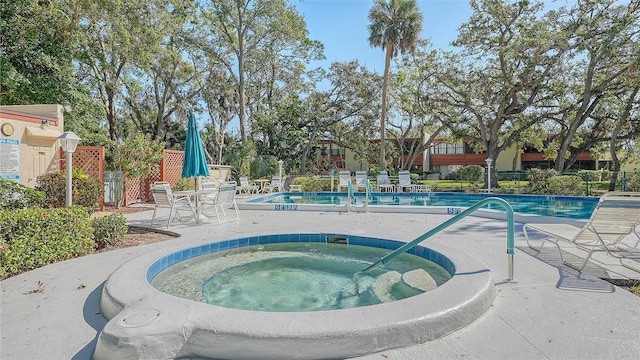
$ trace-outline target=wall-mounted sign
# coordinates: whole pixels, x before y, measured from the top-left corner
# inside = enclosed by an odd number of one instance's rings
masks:
[[[19,154],[20,141],[12,139],[0,139],[0,178],[10,180],[19,181],[20,177]],[[4,127],[2,127],[3,131],[4,134]]]

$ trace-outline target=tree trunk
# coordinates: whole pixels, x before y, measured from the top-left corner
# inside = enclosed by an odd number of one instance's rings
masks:
[[[380,128],[380,166],[383,170],[386,166],[385,161],[386,156],[385,151],[385,144],[386,122],[387,99],[387,95],[389,79],[389,75],[390,63],[393,52],[393,43],[387,43],[386,48],[385,64],[383,80],[382,95],[381,113]]]

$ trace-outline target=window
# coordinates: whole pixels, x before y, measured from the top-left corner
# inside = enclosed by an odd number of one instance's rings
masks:
[[[463,143],[453,144],[455,143],[449,143],[443,142],[445,143],[440,143],[433,146],[432,150],[432,154],[464,154],[465,148],[465,144]]]

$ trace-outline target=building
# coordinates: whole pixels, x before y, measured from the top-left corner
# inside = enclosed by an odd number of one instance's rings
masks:
[[[477,153],[469,139],[458,142],[450,142],[444,139],[435,139],[427,151],[416,158],[410,169],[414,173],[422,173],[437,174],[437,178],[443,179],[463,166],[475,165],[486,167],[486,153]],[[531,147],[526,147],[519,149],[514,145],[499,154],[495,162],[496,171],[518,171],[533,168],[553,168],[553,161],[545,159],[542,153]],[[344,168],[351,171],[366,170],[370,169],[370,164],[363,161],[357,161],[350,150],[336,146],[329,141],[322,141],[319,145],[330,158],[337,168]],[[578,156],[573,168],[578,169],[594,170],[608,167],[608,154],[603,154],[597,159],[593,159],[592,154],[587,151]],[[623,171],[632,171],[633,166],[626,166]],[[394,159],[394,164],[398,163],[397,159]],[[416,139],[406,139],[412,142]],[[401,156],[407,156],[407,152]]]
[[[60,146],[58,138],[63,132],[64,122],[63,118],[64,110],[61,105],[14,105],[10,106],[0,106],[0,178],[16,181],[25,186],[34,187],[38,176],[51,171],[58,171],[60,162],[59,153]]]

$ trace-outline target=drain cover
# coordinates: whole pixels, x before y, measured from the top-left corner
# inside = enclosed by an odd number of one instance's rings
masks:
[[[122,327],[129,328],[139,327],[147,325],[157,320],[161,317],[161,312],[157,310],[153,309],[143,310],[134,312],[119,320],[118,325]]]

